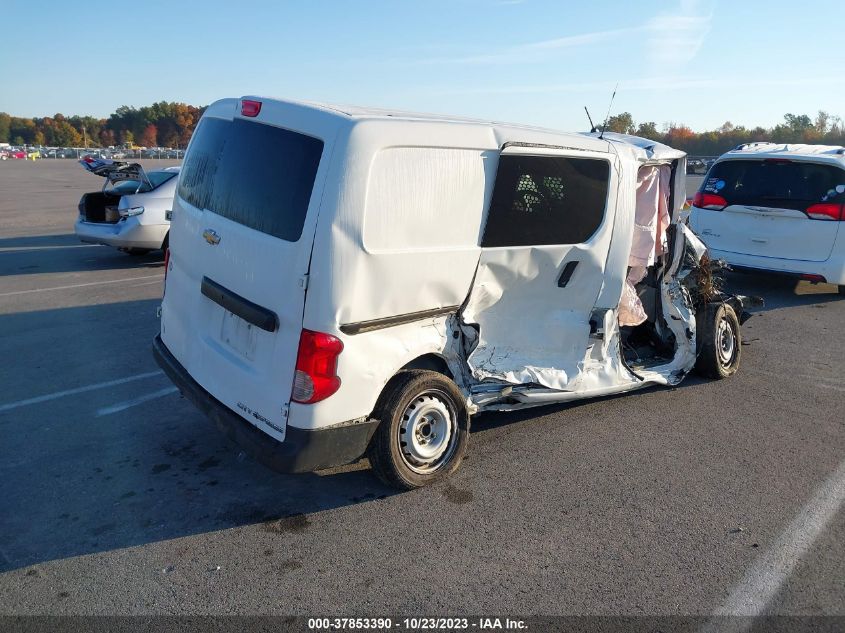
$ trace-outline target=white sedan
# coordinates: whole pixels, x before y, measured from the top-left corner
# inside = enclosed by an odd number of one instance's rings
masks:
[[[89,171],[106,179],[102,190],[84,194],[79,203],[79,216],[75,224],[75,232],[82,242],[108,245],[133,255],[142,255],[157,249],[165,250],[168,245],[172,204],[180,167],[176,166],[147,172],[138,164],[87,157],[79,162]]]

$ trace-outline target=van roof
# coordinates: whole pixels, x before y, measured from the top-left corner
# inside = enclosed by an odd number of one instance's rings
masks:
[[[547,144],[551,146],[584,145],[601,140],[617,147],[624,146],[641,161],[658,160],[672,160],[686,156],[684,152],[648,139],[633,136],[611,133],[604,134],[603,139],[599,140],[599,133],[585,133],[565,132],[545,127],[496,121],[467,117],[413,112],[379,108],[306,101],[299,101],[281,98],[254,96],[245,96],[241,99],[270,100],[321,111],[328,114],[345,118],[351,121],[378,119],[396,121],[436,122],[461,125],[484,126],[493,129],[502,145],[508,143],[529,142],[534,145]]]
[[[722,155],[718,160],[748,158],[761,159],[794,158],[822,162],[835,163],[845,166],[845,147],[841,146],[812,144],[790,144],[767,142],[756,142],[743,144]]]

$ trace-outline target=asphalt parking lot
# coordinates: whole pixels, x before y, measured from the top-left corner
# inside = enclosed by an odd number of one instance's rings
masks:
[[[400,495],[378,484],[363,463],[329,472],[292,476],[275,474],[243,457],[174,389],[150,356],[163,274],[161,255],[131,257],[108,248],[78,243],[72,232],[78,198],[101,184],[72,161],[8,161],[0,166],[0,368],[0,613],[11,614],[405,614],[710,614],[714,613],[845,614],[845,417],[842,413],[845,367],[845,302],[832,287],[758,276],[731,275],[731,289],[764,297],[767,305],[744,326],[743,364],[735,378],[719,382],[690,378],[679,387],[512,414],[487,414],[474,420],[469,458],[451,482]]]

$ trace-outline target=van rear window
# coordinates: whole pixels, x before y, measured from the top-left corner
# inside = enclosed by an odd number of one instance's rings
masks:
[[[845,171],[834,166],[802,161],[780,160],[759,160],[728,160],[715,164],[703,182],[700,191],[718,195],[724,198],[728,205],[734,204],[802,210],[819,202],[845,202]]]
[[[292,242],[298,240],[301,234],[323,147],[321,140],[296,132],[238,118],[231,121],[205,117],[198,127],[183,166],[177,194],[191,205],[212,212],[259,231]]]

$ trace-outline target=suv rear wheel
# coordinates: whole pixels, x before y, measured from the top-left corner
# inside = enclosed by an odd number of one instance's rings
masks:
[[[453,381],[440,373],[428,370],[406,370],[398,373],[385,387],[373,415],[381,421],[368,449],[368,456],[374,472],[385,483],[393,487],[406,490],[426,485],[448,476],[457,470],[466,452],[469,432],[469,417],[463,396]]]
[[[696,326],[699,349],[698,357],[695,368],[698,373],[706,377],[718,379],[729,377],[735,373],[739,367],[741,352],[741,338],[739,321],[733,308],[727,304],[709,304],[696,315]]]

